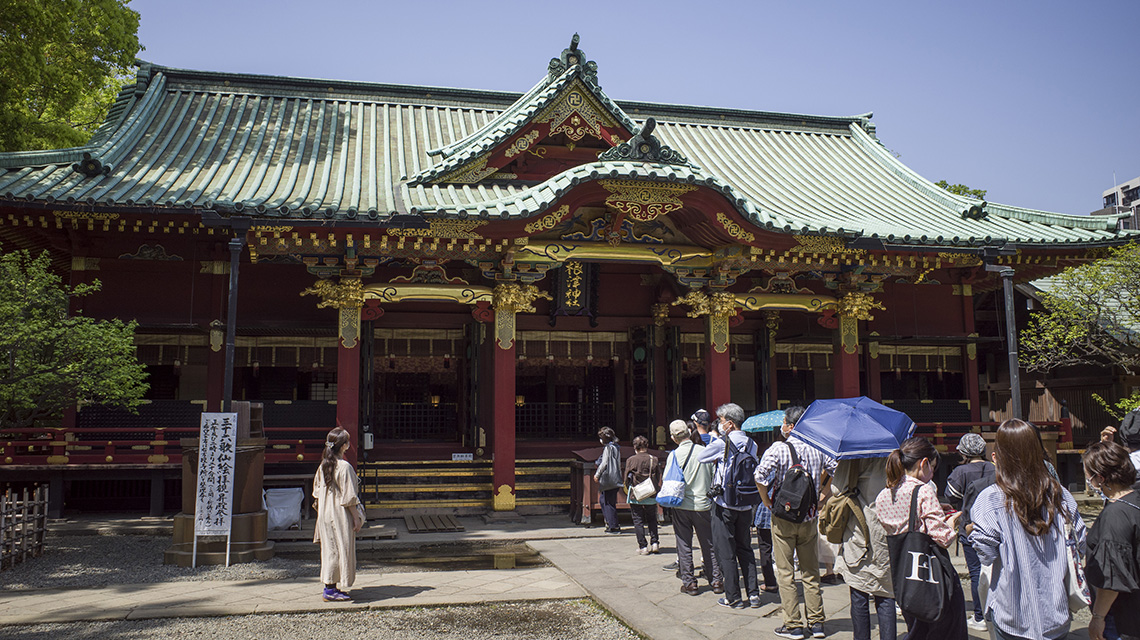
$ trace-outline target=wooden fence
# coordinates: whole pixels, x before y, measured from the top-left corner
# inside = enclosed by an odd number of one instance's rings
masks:
[[[0,570],[6,570],[31,557],[38,557],[43,553],[44,539],[46,531],[47,497],[47,486],[38,484],[31,487],[5,487],[0,503]]]

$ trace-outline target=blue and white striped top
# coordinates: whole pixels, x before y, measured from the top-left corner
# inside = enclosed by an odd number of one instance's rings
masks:
[[[992,621],[1003,633],[1020,637],[1057,639],[1067,636],[1070,626],[1067,586],[1067,558],[1065,550],[1065,516],[1074,524],[1074,538],[1081,555],[1085,553],[1086,527],[1078,512],[1076,502],[1068,491],[1063,489],[1062,513],[1055,518],[1052,529],[1043,536],[1031,536],[1023,527],[1015,514],[1005,507],[1006,496],[998,485],[991,485],[979,494],[971,511],[971,519],[975,528],[969,537],[983,565],[994,564],[986,613],[992,612]]]

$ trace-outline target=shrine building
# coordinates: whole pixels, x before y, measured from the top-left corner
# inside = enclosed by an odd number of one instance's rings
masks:
[[[79,302],[85,316],[138,321],[137,350],[149,373],[148,401],[136,416],[95,406],[77,407],[59,424],[0,437],[0,471],[63,480],[55,495],[70,505],[108,502],[113,482],[148,483],[174,502],[177,473],[179,437],[194,433],[200,411],[221,411],[226,389],[226,324],[234,323],[232,399],[263,403],[268,473],[313,473],[328,429],[339,423],[354,435],[351,454],[365,482],[369,504],[378,508],[561,508],[570,500],[566,472],[575,452],[597,446],[597,429],[612,426],[624,445],[638,434],[664,449],[668,422],[731,401],[754,413],[820,398],[867,395],[908,413],[926,434],[955,438],[944,424],[973,425],[1007,416],[1009,396],[981,395],[983,378],[1007,377],[1001,334],[979,331],[974,309],[1001,303],[1002,267],[1020,284],[1091,259],[1129,237],[1113,217],[1065,215],[970,199],[942,190],[901,163],[878,138],[871,114],[836,117],[611,100],[576,37],[556,58],[535,61],[536,85],[517,93],[192,71],[143,63],[89,143],[80,148],[0,154],[0,250],[49,251],[56,271],[72,286],[99,280],[103,290]],[[237,313],[228,313],[232,282]]]

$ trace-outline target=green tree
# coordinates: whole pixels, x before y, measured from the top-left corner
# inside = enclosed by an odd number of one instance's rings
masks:
[[[72,147],[84,144],[102,121],[119,88],[131,77],[130,70],[141,47],[138,40],[139,14],[128,7],[129,0],[0,0],[0,151]]]
[[[143,366],[137,361],[133,339],[136,323],[116,320],[101,321],[68,313],[70,297],[88,295],[100,289],[100,282],[70,288],[61,284],[59,276],[50,271],[50,256],[46,251],[34,258],[25,250],[0,255],[0,325],[5,329],[0,334],[0,428],[28,427],[60,418],[65,410],[77,403],[94,403],[134,410],[140,403],[147,388]]]
[[[950,185],[946,180],[939,180],[935,185],[956,195],[968,197],[977,199],[984,200],[988,190],[978,189],[972,189],[965,185],[961,184]]]
[[[1140,245],[1129,244],[1111,250],[1105,258],[1066,270],[1053,277],[1049,290],[1041,293],[1043,310],[1030,314],[1028,325],[1020,334],[1021,362],[1030,371],[1045,371],[1064,366],[1083,365],[1115,366],[1132,375],[1140,371]],[[1140,396],[1134,394],[1132,400],[1125,398],[1124,404],[1116,403],[1116,408],[1125,411],[1140,403]],[[1110,411],[1115,412],[1102,401]]]

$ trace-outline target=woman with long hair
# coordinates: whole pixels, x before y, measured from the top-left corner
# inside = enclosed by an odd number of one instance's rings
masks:
[[[1132,487],[1137,475],[1128,450],[1119,444],[1110,441],[1095,443],[1089,446],[1082,458],[1087,485],[1103,497],[1107,502],[1088,535],[1087,579],[1095,592],[1088,632],[1091,640],[1102,640],[1116,635],[1106,634],[1106,617],[1111,617],[1122,639],[1140,638],[1140,495]]]
[[[933,444],[923,437],[913,437],[906,440],[888,456],[886,463],[886,487],[878,493],[875,503],[875,513],[887,537],[909,532],[911,498],[917,491],[917,526],[941,547],[946,548],[955,540],[958,514],[947,516],[939,503],[936,487],[931,482],[940,457]],[[903,613],[909,629],[907,640],[937,639],[964,640],[968,637],[965,615],[965,601],[960,582],[952,583],[952,598],[944,607],[940,618],[933,622],[925,622]],[[884,600],[876,606],[883,606],[884,617],[893,604]]]
[[[1071,621],[1066,583],[1068,565],[1066,545],[1071,544],[1084,551],[1086,529],[1073,498],[1050,474],[1045,464],[1040,436],[1035,426],[1018,418],[1003,421],[997,430],[994,449],[995,483],[979,493],[970,512],[973,528],[970,539],[983,565],[993,565],[985,615],[997,640],[1012,638],[1055,639],[1067,636]]]
[[[620,448],[618,444],[618,439],[613,429],[609,427],[604,427],[598,430],[599,440],[603,446],[603,451],[597,462],[597,469],[594,476],[599,486],[599,500],[606,526],[606,533],[621,533],[617,513],[617,490],[622,484],[620,469]]]
[[[313,494],[317,516],[314,539],[321,547],[321,580],[324,585],[322,597],[326,601],[343,601],[352,599],[341,587],[346,589],[352,586],[355,578],[355,532],[359,531],[364,521],[363,509],[358,494],[358,480],[351,464],[342,458],[349,447],[349,433],[338,426],[327,434],[321,463],[315,475]]]

